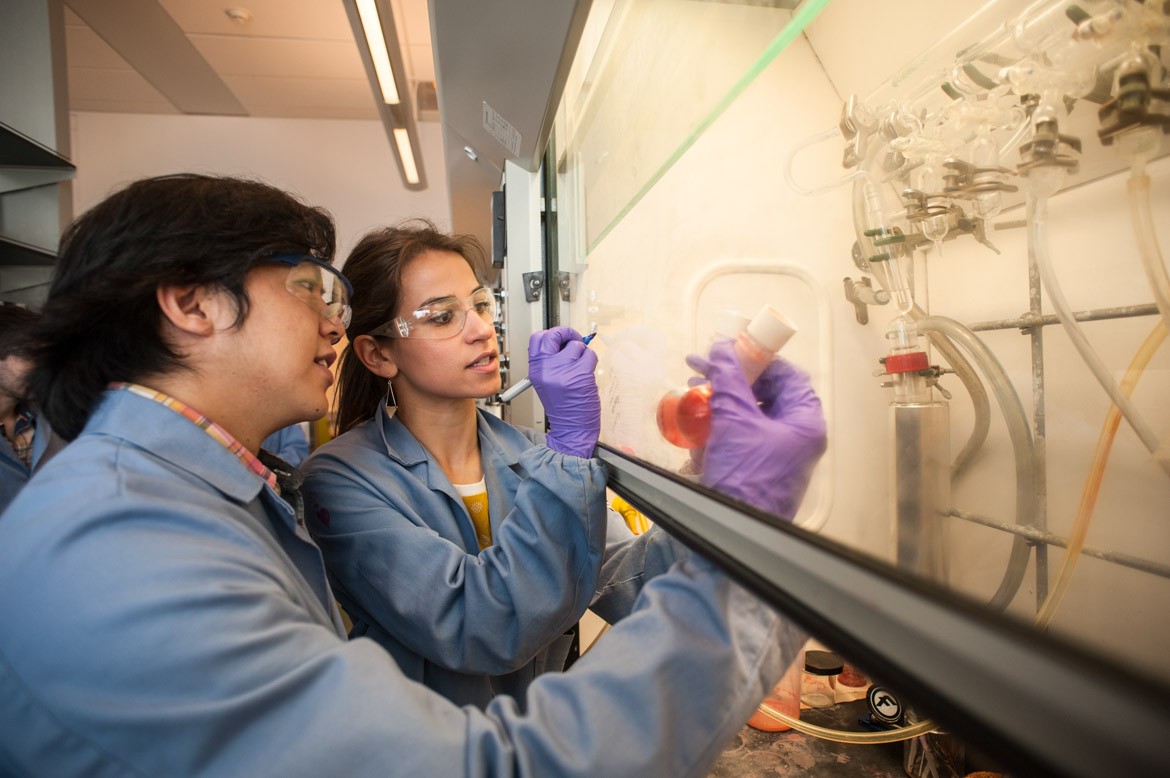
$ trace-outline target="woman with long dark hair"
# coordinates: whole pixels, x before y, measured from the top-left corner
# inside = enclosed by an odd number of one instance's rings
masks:
[[[519,429],[476,407],[476,400],[499,392],[498,347],[494,326],[495,298],[476,273],[483,255],[473,238],[443,234],[427,222],[416,222],[367,234],[354,249],[343,267],[355,290],[349,345],[341,356],[337,407],[340,436],[317,450],[304,465],[310,525],[334,577],[337,596],[355,624],[352,636],[369,636],[388,649],[406,673],[460,704],[485,705],[500,692],[519,697],[539,672],[564,669],[573,637],[571,630],[589,606],[611,622],[627,613],[645,577],[663,571],[687,552],[658,530],[635,539],[605,504],[605,469],[593,455],[600,424],[600,404],[593,372],[597,359],[578,333],[563,327],[535,334],[530,347],[530,374],[551,423],[548,435]]]
[[[495,694],[507,693],[523,703],[526,686],[542,671],[564,669],[574,626],[588,607],[611,624],[627,615],[644,583],[689,553],[657,526],[634,538],[605,503],[606,470],[593,455],[600,427],[600,402],[593,372],[597,359],[576,331],[562,327],[534,334],[529,345],[529,374],[549,420],[549,433],[519,429],[476,407],[476,400],[494,395],[500,388],[494,297],[477,273],[482,254],[473,238],[446,235],[424,221],[372,232],[358,243],[343,268],[354,289],[350,342],[341,357],[338,408],[341,435],[315,452],[304,464],[309,529],[321,547],[334,581],[336,595],[355,623],[351,636],[372,637],[392,654],[405,673],[460,704],[486,706]],[[804,374],[788,382],[789,390],[802,390],[816,405],[803,407],[822,424],[809,451],[775,452],[751,432],[780,422],[764,417],[736,365],[717,367],[740,377],[728,409],[716,407],[712,445],[729,445],[721,459],[732,463],[761,452],[773,463],[808,462],[808,468],[781,481],[768,471],[752,477],[765,484],[720,484],[729,493],[774,494],[804,484],[823,447],[823,418]],[[735,361],[730,351],[712,360]]]

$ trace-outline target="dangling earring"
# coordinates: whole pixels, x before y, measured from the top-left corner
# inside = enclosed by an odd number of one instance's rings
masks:
[[[385,406],[388,419],[393,419],[397,410],[397,404],[391,381],[388,378],[387,383],[387,392],[385,402]]]

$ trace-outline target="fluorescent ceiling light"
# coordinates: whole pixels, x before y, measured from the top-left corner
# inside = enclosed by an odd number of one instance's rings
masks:
[[[397,105],[400,100],[383,33],[376,5],[374,0],[357,0],[356,5],[369,51],[385,104]]]
[[[418,171],[415,164],[415,160],[408,132],[405,128],[394,128],[393,134],[403,166],[404,175],[407,182],[411,184],[415,184],[419,183],[419,178]]]
[[[420,191],[426,188],[426,177],[423,160],[415,156],[422,151],[414,148],[418,141],[415,118],[412,108],[412,96],[403,83],[401,92],[395,79],[395,74],[406,80],[407,71],[401,54],[394,13],[389,0],[343,0],[358,49],[364,49],[361,58],[369,80],[371,93],[389,140],[392,151],[396,154],[404,186],[409,190]]]

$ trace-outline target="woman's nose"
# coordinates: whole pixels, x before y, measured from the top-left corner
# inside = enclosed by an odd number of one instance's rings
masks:
[[[479,315],[473,310],[468,312],[463,333],[471,340],[481,340],[493,335],[495,331],[493,322]]]

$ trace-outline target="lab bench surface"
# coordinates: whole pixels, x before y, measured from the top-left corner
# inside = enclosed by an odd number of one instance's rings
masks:
[[[872,745],[844,744],[824,740],[794,731],[762,732],[746,726],[716,763],[708,778],[774,778],[786,776],[831,776],[843,778],[905,778],[903,767],[903,745],[899,743]],[[825,709],[802,709],[801,718],[809,723],[827,727],[861,731],[856,720],[867,712],[865,700],[841,703]]]

